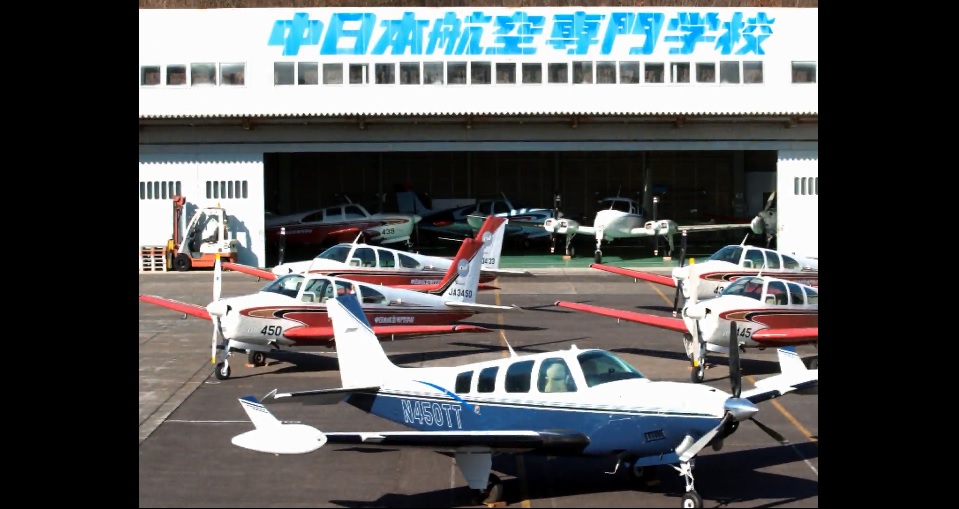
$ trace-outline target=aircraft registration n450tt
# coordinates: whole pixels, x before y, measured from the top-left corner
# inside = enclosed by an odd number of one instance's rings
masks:
[[[454,323],[478,313],[519,310],[514,306],[476,303],[483,242],[466,238],[441,284],[434,290],[427,292],[375,285],[332,276],[301,274],[290,274],[272,281],[255,294],[220,299],[220,265],[218,260],[214,276],[214,300],[205,307],[156,296],[140,295],[140,300],[213,321],[212,357],[216,364],[215,375],[219,380],[230,377],[229,356],[233,350],[246,350],[254,367],[265,364],[265,351],[298,345],[315,345],[332,346],[333,332],[327,312],[327,299],[343,294],[355,294],[370,316],[377,334],[383,337],[458,332],[487,332],[487,328]],[[216,363],[216,351],[219,339],[226,354],[221,362]]]
[[[731,394],[707,385],[652,381],[614,353],[598,349],[571,349],[518,356],[510,347],[511,357],[456,366],[414,368],[396,367],[383,351],[355,296],[345,295],[330,302],[329,311],[333,323],[342,387],[285,393],[272,392],[272,401],[331,404],[343,401],[369,413],[412,429],[407,431],[355,432],[323,432],[307,424],[281,422],[252,395],[239,400],[255,428],[234,437],[231,443],[250,450],[275,454],[300,454],[315,451],[327,443],[382,448],[418,447],[452,454],[459,469],[477,499],[488,504],[502,501],[503,485],[492,469],[492,455],[503,453],[524,453],[557,456],[608,458],[615,471],[624,466],[635,477],[650,478],[658,465],[673,467],[686,481],[681,507],[703,507],[703,499],[695,489],[692,471],[694,457],[707,446],[720,451],[725,438],[734,433],[743,421],[751,420],[781,443],[784,437],[754,419],[759,403],[794,391],[798,394],[818,392],[818,370],[808,370],[791,352],[779,351],[781,374],[757,381],[755,389],[742,391],[738,355],[730,356]]]

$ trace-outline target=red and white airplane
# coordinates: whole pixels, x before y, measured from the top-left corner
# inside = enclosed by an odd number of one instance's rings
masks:
[[[775,250],[741,244],[725,246],[713,254],[704,262],[673,268],[671,277],[642,271],[594,263],[589,267],[670,287],[677,289],[674,304],[673,316],[677,315],[678,297],[680,291],[685,299],[690,299],[690,277],[697,278],[697,299],[707,299],[717,296],[731,283],[742,277],[761,274],[818,288],[818,259],[799,256],[780,252]],[[682,252],[680,263],[685,261],[685,237],[683,237]]]
[[[731,322],[735,322],[737,333],[735,344],[740,350],[774,348],[811,344],[818,347],[818,292],[816,288],[780,278],[759,275],[741,277],[730,283],[717,297],[702,301],[698,300],[698,289],[693,289],[690,300],[683,307],[682,318],[673,318],[565,301],[554,302],[557,306],[639,323],[683,333],[685,351],[692,364],[692,380],[699,383],[704,379],[706,351],[728,353],[731,345],[730,330]],[[818,356],[809,360],[810,369],[818,369]],[[699,279],[692,279],[694,288]]]
[[[517,306],[476,303],[483,242],[466,238],[441,283],[432,291],[420,291],[376,285],[338,277],[315,274],[288,274],[272,281],[255,294],[220,299],[221,264],[218,258],[214,273],[214,299],[207,307],[151,295],[139,295],[140,300],[212,321],[214,325],[212,351],[216,379],[225,379],[230,377],[229,355],[235,350],[246,350],[251,365],[258,366],[265,364],[265,352],[286,347],[316,345],[332,347],[334,335],[327,312],[326,300],[336,295],[351,293],[357,296],[379,337],[457,332],[488,332],[487,328],[454,323],[479,313],[519,310]],[[226,354],[221,362],[216,363],[218,338]]]
[[[378,246],[372,246],[354,241],[354,243],[341,243],[324,251],[311,260],[281,264],[274,267],[268,271],[235,263],[223,263],[224,268],[271,280],[279,276],[293,273],[338,276],[358,281],[417,290],[428,290],[440,284],[453,262],[452,258],[424,255]],[[528,271],[499,269],[503,241],[508,220],[500,217],[492,216],[485,219],[474,240],[483,242],[482,269],[479,282],[481,290],[490,288],[488,284],[501,275],[531,275]]]

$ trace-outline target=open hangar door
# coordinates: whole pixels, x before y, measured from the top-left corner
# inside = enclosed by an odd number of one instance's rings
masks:
[[[265,211],[275,214],[288,214],[351,201],[365,206],[371,213],[395,211],[397,205],[391,195],[396,188],[413,189],[434,199],[481,199],[506,197],[517,206],[553,208],[555,193],[560,195],[559,209],[567,216],[591,225],[601,198],[618,195],[642,201],[646,170],[651,172],[651,192],[659,198],[656,217],[673,219],[681,224],[713,220],[719,222],[746,222],[758,212],[756,208],[775,180],[776,151],[762,151],[436,151],[432,152],[366,152],[268,153],[264,155]],[[697,233],[690,245],[706,244],[703,249],[731,242],[740,243],[745,233],[733,232]],[[541,245],[530,246],[531,254],[548,254],[548,240]],[[647,242],[617,240],[614,245],[632,246],[652,244]],[[589,236],[579,235],[575,242],[595,242]],[[650,256],[651,250],[640,250],[639,255]]]

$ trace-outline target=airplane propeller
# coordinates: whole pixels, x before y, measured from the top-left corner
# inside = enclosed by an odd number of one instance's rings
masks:
[[[729,369],[732,394],[735,399],[741,397],[742,387],[741,357],[738,336],[738,329],[735,321],[730,321],[729,352]],[[753,422],[763,431],[776,440],[781,443],[787,443],[787,439],[771,428],[757,420],[753,415],[747,418]],[[739,423],[734,423],[732,428],[727,431],[726,435],[731,434]]]
[[[756,235],[765,234],[766,240],[766,248],[770,246],[774,231],[770,231],[767,224],[767,218],[768,218],[776,196],[776,192],[774,190],[770,195],[763,210],[751,221],[750,228]]]
[[[687,248],[687,231],[683,230],[681,237],[681,250],[680,255],[679,268],[683,267],[685,263],[686,252]],[[679,308],[679,300],[681,292],[681,287],[682,281],[677,281],[673,306],[673,317],[677,315]],[[686,280],[692,275],[690,270],[690,273]]]
[[[692,319],[689,332],[691,337],[688,342],[688,348],[687,352],[692,362],[692,370],[691,375],[692,381],[698,383],[703,381],[705,373],[704,359],[701,354],[703,350],[702,345],[702,338],[698,320],[702,318],[710,311],[706,308],[698,304],[698,278],[686,278],[689,285],[689,289],[690,297],[683,310],[684,316]]]

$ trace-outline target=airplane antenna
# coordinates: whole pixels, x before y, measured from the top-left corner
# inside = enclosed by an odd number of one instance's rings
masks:
[[[760,268],[757,274],[757,277],[762,277],[762,269],[763,271],[766,267],[766,265],[765,260],[763,264]]]
[[[749,237],[750,235],[751,234],[747,233],[740,245],[741,247],[744,246],[745,246],[746,241]]]
[[[507,346],[510,353],[510,357],[518,357],[518,356],[506,338],[505,333],[506,332],[500,331],[501,332],[501,336],[504,342]]]
[[[354,240],[353,243],[353,244],[357,244],[360,238],[361,238],[363,234],[361,231]]]

